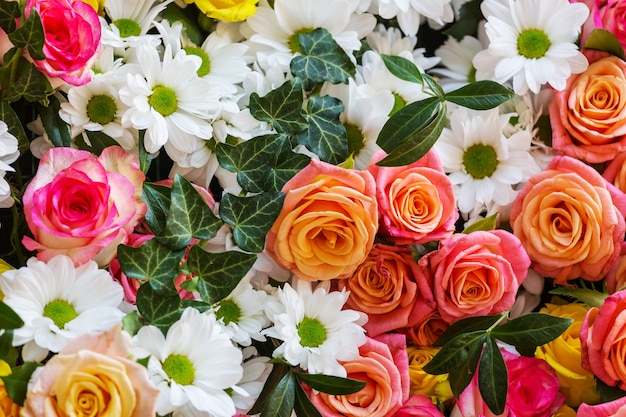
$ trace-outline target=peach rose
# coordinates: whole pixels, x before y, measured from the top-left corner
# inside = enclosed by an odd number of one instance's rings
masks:
[[[321,414],[326,417],[334,416],[355,417],[365,416],[372,417],[384,417],[393,416],[401,407],[409,397],[408,359],[406,349],[406,341],[403,335],[390,333],[382,335],[376,338],[368,338],[366,343],[359,348],[360,357],[352,361],[342,363],[347,372],[347,377],[361,380],[366,382],[366,386],[357,393],[340,396],[311,391],[309,395],[311,400]]]
[[[412,251],[407,247],[400,247],[381,244],[375,244],[365,261],[361,264],[350,278],[339,280],[338,285],[340,290],[348,290],[350,295],[345,305],[351,308],[366,313],[369,321],[363,326],[371,338],[383,333],[411,326],[436,308],[432,290],[432,284],[422,275],[417,274],[418,266],[413,257]]]
[[[434,343],[449,326],[449,325],[441,316],[441,315],[437,309],[425,316],[411,327],[402,329],[399,330],[405,334],[414,345],[421,347],[432,347]]]
[[[605,279],[607,293],[611,294],[626,288],[626,242],[622,242],[621,251],[620,255],[617,260],[613,266],[609,271]]]
[[[626,151],[626,62],[615,56],[607,56],[608,54],[596,51],[586,51],[585,53],[591,63],[585,72],[570,77],[564,90],[554,92],[554,98],[549,107],[552,130],[552,145],[555,150],[566,155],[591,163],[598,163],[610,160],[620,153]]]
[[[349,277],[366,258],[373,245],[377,231],[378,217],[374,180],[369,172],[347,169],[317,160],[311,160],[310,164],[284,185],[283,190],[286,194],[282,209],[267,236],[266,249],[278,264],[291,271],[299,278],[309,281],[325,280]]]
[[[87,334],[77,339],[69,346],[53,357],[42,367],[36,370],[29,381],[27,393],[22,413],[22,417],[59,417],[88,415],[92,417],[116,415],[134,417],[155,416],[159,390],[151,382],[145,367],[129,359],[131,344],[130,335],[122,331],[120,326],[116,326],[108,331],[97,334]]]
[[[467,234],[456,234],[440,243],[439,248],[418,260],[423,273],[432,276],[436,303],[442,318],[449,323],[471,316],[495,314],[508,310],[514,304],[516,294],[527,273],[530,261],[519,240],[511,233],[500,229],[491,231],[477,231]]]
[[[578,160],[564,156],[556,156],[543,172],[533,175],[519,193],[511,208],[510,220],[514,234],[520,239],[531,259],[533,269],[545,276],[554,278],[556,284],[561,285],[572,279],[580,277],[592,281],[600,280],[605,276],[618,258],[626,227],[622,213],[626,212],[626,196],[610,184],[591,167]]]
[[[626,152],[623,152],[616,155],[614,159],[607,164],[602,174],[602,175],[607,181],[611,183],[622,192],[626,193]]]
[[[436,151],[432,150],[419,160],[407,166],[389,167],[378,166],[374,164],[386,156],[384,150],[375,154],[372,159],[372,164],[367,168],[374,176],[376,183],[376,194],[379,206],[380,220],[380,226],[379,235],[397,244],[421,244],[443,239],[450,236],[454,231],[459,214],[456,208],[456,202],[452,185],[444,171]]]

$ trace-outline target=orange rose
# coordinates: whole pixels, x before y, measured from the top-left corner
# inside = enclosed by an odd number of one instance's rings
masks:
[[[421,347],[432,347],[434,343],[449,326],[447,322],[442,318],[440,312],[436,310],[424,317],[411,327],[400,330],[406,334],[410,341],[415,345]]]
[[[514,234],[519,238],[526,249],[533,263],[532,267],[541,274],[554,278],[556,284],[565,284],[568,280],[580,277],[592,281],[600,280],[605,276],[617,259],[626,228],[622,213],[626,211],[626,196],[610,184],[592,168],[582,162],[566,156],[559,156],[554,158],[545,171],[531,177],[518,195],[511,208],[510,219]]]
[[[626,193],[626,152],[624,152],[619,154],[610,162],[606,166],[602,175],[605,179],[611,183],[621,191]]]
[[[268,234],[266,242],[266,250],[279,264],[294,273],[297,277],[309,281],[325,280],[349,277],[365,259],[373,245],[378,223],[374,180],[369,172],[346,169],[313,159],[309,165],[284,185],[283,190],[286,194],[282,209]]]

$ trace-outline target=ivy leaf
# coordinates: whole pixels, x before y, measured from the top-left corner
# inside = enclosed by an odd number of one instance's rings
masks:
[[[432,358],[430,362],[423,367],[424,372],[435,375],[449,373],[463,363],[467,362],[471,357],[473,352],[479,347],[481,348],[487,336],[486,330],[479,330],[461,334],[455,337],[445,344],[437,354]]]
[[[223,197],[219,209],[220,216],[224,222],[233,227],[233,239],[238,246],[245,251],[249,252],[258,253],[263,250],[266,236],[280,212],[284,200],[285,194],[281,192],[275,193],[262,193],[247,197],[240,197],[227,193]]]
[[[295,386],[297,383],[292,372],[287,372],[278,383],[265,401],[261,413],[261,417],[290,417],[294,408],[295,398]]]
[[[508,381],[507,369],[504,360],[495,340],[491,337],[488,337],[480,361],[478,373],[478,385],[480,393],[485,402],[491,411],[496,415],[504,414],[507,393]]]
[[[471,0],[463,4],[459,11],[459,18],[443,32],[443,34],[453,37],[459,41],[463,39],[464,36],[468,35],[472,36],[476,35],[477,28],[479,23],[483,18],[483,16],[480,7],[482,0]]]
[[[356,69],[354,64],[346,53],[337,43],[329,32],[324,28],[317,28],[311,31],[298,34],[298,41],[303,55],[295,55],[290,64],[291,73],[296,77],[305,80],[307,90],[311,90],[317,84],[327,81],[334,84],[343,83],[347,83],[349,78],[355,75]]]
[[[304,391],[301,385],[295,383],[295,398],[294,407],[295,415],[299,417],[322,417],[321,413],[318,411]]]
[[[6,304],[0,300],[0,329],[16,329],[22,327],[24,324],[23,320],[20,317],[15,311]]]
[[[118,245],[118,258],[121,269],[127,277],[142,280],[147,280],[154,291],[164,295],[177,293],[173,286],[173,280],[179,275],[179,266],[186,249],[174,251],[166,247],[153,238],[137,248],[125,245]]]
[[[12,32],[17,28],[16,19],[21,18],[21,12],[19,2],[3,1],[0,4],[0,26],[7,34]]]
[[[624,59],[624,50],[621,44],[617,39],[615,35],[604,29],[594,29],[589,35],[586,40],[584,46],[585,49],[590,49],[604,51],[623,59]]]
[[[62,120],[59,116],[60,103],[56,97],[50,96],[49,106],[37,105],[37,110],[40,115],[43,126],[51,142],[57,147],[69,147],[71,144],[71,134],[69,125]]]
[[[550,294],[563,296],[570,297],[587,305],[587,306],[600,308],[609,294],[592,289],[584,288],[557,287],[549,291]]]
[[[303,102],[303,85],[302,80],[297,77],[286,82],[279,87],[269,92],[265,96],[261,97],[256,93],[251,93],[249,106],[251,115],[258,120],[268,122],[280,133],[292,134],[296,134],[307,128],[307,121],[304,116],[302,108]]]
[[[305,146],[317,155],[323,161],[336,165],[344,161],[348,155],[348,147],[345,128],[338,118],[344,108],[342,101],[330,96],[318,96],[314,95],[309,98],[307,106],[307,111],[306,118],[308,122],[308,129],[297,135],[296,141]]]
[[[137,309],[143,318],[150,324],[158,328],[165,334],[171,325],[177,321],[182,315],[180,296],[176,293],[169,295],[164,295],[155,291],[150,285],[142,284],[137,291],[136,302]]]
[[[36,69],[34,65],[23,57],[19,57],[16,63],[11,65],[17,65],[17,78],[10,82],[8,90],[4,94],[6,100],[13,102],[23,98],[30,102],[44,102],[53,91],[51,84],[45,76]]]
[[[150,229],[154,234],[159,235],[166,227],[167,215],[171,202],[171,188],[166,186],[150,183],[144,183],[142,189],[142,200],[147,204],[147,211],[144,217],[147,224]]]
[[[464,229],[462,233],[467,234],[471,233],[475,231],[490,231],[496,229],[496,221],[498,213],[495,213],[483,219],[477,221],[473,223]]]
[[[386,67],[393,75],[405,81],[416,83],[423,85],[424,81],[421,73],[418,67],[411,61],[403,57],[383,54],[381,56]]]
[[[22,48],[27,46],[30,57],[36,60],[41,60],[47,58],[43,52],[44,40],[44,32],[40,17],[36,10],[31,10],[31,12],[26,20],[23,21],[21,26],[16,29],[7,35],[14,45]]]
[[[119,143],[114,139],[108,135],[100,131],[85,131],[89,141],[89,144],[84,140],[82,135],[80,135],[76,138],[76,142],[80,150],[81,149],[86,150],[98,156],[100,155],[105,148],[112,146],[119,146]]]
[[[502,325],[497,327],[491,331],[491,336],[514,346],[531,347],[540,346],[551,341],[560,335],[573,323],[573,319],[553,316],[548,314],[540,313],[531,313],[514,319]]]
[[[222,222],[219,218],[215,216],[212,210],[199,193],[187,179],[178,174],[174,177],[170,197],[171,202],[166,222],[166,229],[155,237],[164,245],[176,250],[183,249],[189,245],[192,238],[196,238],[204,240],[208,240],[214,237],[221,226]]]
[[[3,120],[7,125],[9,132],[18,139],[18,147],[21,155],[29,150],[30,142],[26,134],[23,126],[19,118],[7,100],[0,100],[0,120]]]
[[[0,377],[4,383],[5,388],[8,395],[14,403],[23,406],[27,391],[27,386],[31,376],[38,366],[42,366],[36,362],[25,362],[24,364],[14,369],[11,374]]]
[[[434,347],[439,347],[443,346],[455,337],[463,333],[489,329],[493,325],[502,318],[503,314],[497,314],[499,315],[478,316],[470,317],[459,320],[451,324],[439,337],[433,344]]]
[[[216,303],[227,297],[250,269],[256,260],[257,255],[236,251],[228,251],[220,253],[210,253],[195,245],[190,249],[187,261],[187,264],[191,273],[198,277],[197,287],[202,300],[207,303],[212,304]]]
[[[295,372],[296,376],[298,380],[305,383],[312,388],[318,391],[332,395],[345,395],[355,393],[365,387],[366,383],[363,381],[356,379],[339,377],[335,376],[318,374],[311,374],[299,372]]]
[[[282,141],[280,150],[274,155],[274,162],[272,168],[266,180],[265,191],[272,191],[274,192],[281,191],[283,187],[293,176],[299,172],[310,163],[310,158],[303,154],[293,152],[289,141],[285,139]]]
[[[493,81],[487,80],[481,80],[469,84],[450,92],[445,95],[445,99],[458,105],[476,110],[486,110],[494,108],[509,100],[515,96],[515,93],[502,85]]]

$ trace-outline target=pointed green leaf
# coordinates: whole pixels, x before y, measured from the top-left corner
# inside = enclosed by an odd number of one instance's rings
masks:
[[[308,129],[299,134],[296,138],[297,142],[305,146],[319,157],[323,161],[336,165],[344,161],[348,155],[348,147],[345,126],[339,121],[339,116],[344,108],[342,101],[330,96],[318,96],[314,95],[309,98],[307,106],[307,111]]]
[[[0,300],[0,329],[16,329],[21,327],[25,324],[18,314],[6,304]]]
[[[587,288],[565,287],[557,287],[549,291],[550,294],[569,297],[585,304],[590,307],[601,307],[604,302],[609,295],[609,294],[592,289]]]
[[[141,171],[145,174],[147,174],[150,167],[152,161],[155,157],[155,155],[150,153],[145,149],[144,140],[146,130],[143,129],[138,131],[138,157]]]
[[[318,374],[311,374],[300,372],[296,372],[296,375],[299,381],[303,382],[312,388],[318,391],[332,395],[345,395],[355,393],[365,387],[366,383],[363,381],[356,379],[339,377],[335,376]]]
[[[144,183],[142,189],[142,200],[147,204],[147,211],[144,218],[151,231],[156,235],[160,234],[166,227],[167,215],[171,202],[170,193],[171,195],[171,188],[166,186],[149,183]]]
[[[436,375],[441,374],[450,373],[461,364],[468,361],[471,356],[473,351],[478,347],[482,347],[487,335],[486,331],[482,330],[478,330],[461,334],[455,337],[443,346],[439,352],[432,358],[430,362],[423,367],[424,372]]]
[[[304,391],[302,387],[298,384],[295,384],[295,400],[294,407],[295,415],[299,417],[322,417],[321,413],[318,411]]]
[[[586,40],[584,46],[585,49],[590,49],[604,51],[623,59],[624,59],[624,51],[623,47],[614,34],[604,29],[594,29],[589,35]]]
[[[17,18],[21,17],[21,13],[20,6],[18,2],[6,1],[2,1],[0,4],[0,27],[7,33],[11,33],[17,28],[16,21]]]
[[[0,120],[4,121],[7,125],[9,132],[18,139],[18,147],[21,155],[29,150],[30,143],[28,138],[25,133],[23,125],[8,101],[0,100]]]
[[[403,57],[383,54],[381,56],[386,67],[393,75],[405,81],[416,83],[423,85],[424,82],[419,68],[411,61]]]
[[[508,378],[507,369],[504,360],[495,340],[491,337],[487,338],[483,353],[480,359],[478,374],[478,385],[481,396],[489,408],[496,416],[504,413],[506,400],[508,384]]]
[[[253,265],[258,255],[235,251],[230,251],[219,253],[210,253],[195,245],[190,249],[187,261],[187,264],[191,273],[198,277],[198,291],[203,301],[212,304],[220,301],[229,295],[239,282],[243,278]]]
[[[137,291],[136,302],[137,309],[141,315],[148,323],[158,328],[165,334],[171,325],[177,321],[182,316],[181,301],[180,296],[176,293],[169,295],[164,295],[155,291],[149,284],[142,284]]]
[[[551,341],[560,335],[573,323],[573,319],[553,316],[548,314],[540,313],[530,313],[514,319],[496,328],[491,331],[491,336],[511,345],[527,347],[540,346]]]
[[[214,214],[211,207],[207,204],[199,193],[189,181],[180,175],[177,174],[174,178],[170,196],[171,202],[166,222],[166,227],[164,231],[155,237],[163,244],[173,249],[183,249],[190,244],[192,238],[197,238],[203,240],[208,240],[214,237],[222,224],[221,220]]]
[[[43,28],[39,14],[33,9],[27,19],[18,28],[8,35],[9,38],[14,45],[18,47],[27,47],[30,55],[34,60],[41,60],[47,58],[43,52],[44,38],[44,33]]]
[[[302,55],[298,55],[294,56],[290,64],[291,73],[296,77],[305,80],[305,88],[310,91],[317,84],[327,81],[334,84],[343,83],[347,83],[349,78],[354,76],[356,71],[356,67],[344,50],[340,47],[329,32],[324,28],[318,28],[304,33],[298,33],[298,39]]]
[[[268,122],[280,133],[295,134],[299,133],[307,127],[307,121],[304,116],[302,108],[304,97],[302,81],[297,77],[286,82],[279,87],[271,91],[262,97],[255,93],[251,93],[249,106],[251,115],[258,120]]]
[[[464,86],[445,95],[445,99],[458,105],[476,110],[486,110],[494,108],[516,96],[515,93],[502,85],[493,81],[487,80],[481,80]]]
[[[10,375],[0,377],[4,383],[5,388],[8,395],[14,403],[23,406],[27,391],[27,386],[31,376],[37,367],[41,366],[41,364],[34,362],[25,362],[24,364],[14,369]]]
[[[483,219],[477,221],[473,223],[464,229],[462,233],[467,234],[471,233],[475,231],[490,231],[496,229],[496,221],[498,213],[495,213]]]
[[[456,19],[454,23],[447,27],[443,32],[443,34],[454,37],[459,41],[463,39],[464,36],[476,36],[477,29],[481,20],[484,19],[480,7],[482,0],[470,0],[462,5],[459,11],[459,18]]]
[[[144,320],[139,316],[138,310],[134,310],[127,314],[126,314],[122,320],[122,326],[123,330],[127,332],[133,337],[139,330],[142,327],[146,324]]]
[[[85,142],[82,135],[80,135],[76,138],[76,142],[80,150],[81,149],[86,150],[96,155],[100,155],[104,149],[110,146],[121,146],[116,140],[104,133],[100,131],[85,131],[89,141],[89,143]]]
[[[267,191],[274,192],[281,191],[284,185],[294,176],[310,163],[310,157],[303,154],[292,152],[289,141],[284,141],[280,151],[275,156],[273,167],[266,180],[265,190]]]
[[[432,122],[441,110],[441,103],[438,99],[434,97],[411,103],[402,108],[391,116],[384,125],[377,139],[377,144],[388,153],[392,152],[396,148],[400,145],[408,141]]]
[[[425,84],[425,91],[430,90],[435,96],[439,101],[445,101],[445,94],[441,86],[436,79],[426,73],[425,72],[422,76],[424,80]]]
[[[284,200],[285,194],[281,192],[275,193],[262,193],[247,197],[240,197],[227,193],[223,197],[219,209],[220,216],[224,222],[233,227],[233,238],[236,244],[242,249],[249,252],[258,253],[262,251],[264,247],[267,234],[280,212]]]
[[[263,405],[274,390],[276,386],[289,371],[290,371],[291,367],[281,363],[274,363],[274,364],[270,373],[264,384],[263,388],[257,399],[252,407],[248,412],[249,415],[254,415],[258,414],[262,411]]]
[[[179,266],[185,252],[184,250],[173,251],[161,244],[155,239],[151,239],[137,248],[125,245],[118,246],[118,258],[121,269],[127,277],[136,279],[149,281],[151,287],[160,294],[169,294],[176,293],[173,284],[174,279],[179,275]]]
[[[452,369],[450,371],[448,375],[448,379],[452,393],[457,399],[469,384],[477,371],[478,362],[482,352],[483,345],[477,343],[471,345],[468,350],[467,356]]]
[[[261,413],[261,417],[290,417],[294,408],[295,398],[295,387],[297,382],[292,372],[287,372],[278,383],[265,402]]]
[[[13,330],[5,330],[0,336],[0,360],[4,360],[6,363],[11,363],[7,361],[9,356],[12,349],[13,334]]]
[[[71,144],[70,126],[60,118],[58,113],[60,108],[60,104],[57,98],[52,95],[48,106],[37,105],[37,108],[40,115],[43,126],[51,142],[58,147],[69,147]]]
[[[470,317],[459,320],[451,324],[439,337],[433,344],[434,347],[439,347],[443,346],[455,337],[463,333],[489,329],[493,325],[502,318],[503,314],[497,314],[499,315],[478,316]]]

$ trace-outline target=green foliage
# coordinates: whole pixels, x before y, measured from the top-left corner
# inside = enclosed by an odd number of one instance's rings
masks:
[[[30,57],[36,60],[41,60],[47,58],[43,52],[44,36],[43,27],[39,15],[36,10],[32,9],[27,19],[24,20],[20,26],[10,33],[8,33],[8,38],[13,44],[19,48],[27,48],[29,53]]]
[[[501,353],[493,337],[488,337],[486,341],[483,353],[481,357],[478,373],[478,384],[481,395],[485,400],[494,414],[502,414],[505,410],[507,391],[501,387],[508,387],[508,376],[505,363]]]
[[[27,362],[13,369],[11,374],[0,377],[4,384],[7,393],[13,402],[21,406],[23,406],[27,391],[27,386],[32,374],[40,364],[35,362]]]
[[[190,6],[183,8],[174,3],[170,3],[161,13],[161,16],[171,24],[177,22],[182,23],[185,33],[191,41],[198,45],[202,44],[207,35],[201,27],[198,20],[200,14],[198,8]]]
[[[20,7],[18,2],[4,1],[0,3],[0,26],[6,33],[10,33],[14,31],[17,27],[16,20],[21,16],[21,12]]]
[[[3,120],[7,125],[8,131],[18,139],[18,147],[21,155],[29,149],[30,143],[23,126],[19,118],[7,100],[0,100],[0,120]]]
[[[366,384],[364,381],[348,378],[318,374],[311,374],[299,372],[296,372],[298,379],[312,388],[318,391],[333,395],[345,395],[357,392],[364,388]]]
[[[609,294],[590,288],[566,287],[557,287],[549,291],[550,294],[563,296],[572,298],[591,307],[601,307],[605,300]]]
[[[496,107],[505,102],[515,97],[514,92],[498,83],[487,80],[483,80],[472,83],[450,92],[445,95],[446,100],[461,106],[477,110],[487,110]]]
[[[585,49],[590,49],[604,51],[623,59],[625,59],[624,50],[622,46],[614,34],[604,29],[594,29],[589,35],[586,40],[584,46]]]
[[[119,143],[114,139],[108,135],[100,131],[85,131],[88,138],[89,144],[84,140],[82,135],[77,136],[76,143],[79,149],[87,150],[95,155],[100,155],[104,149],[110,146],[119,146]]]
[[[6,304],[0,300],[0,329],[16,329],[22,327],[24,323],[17,313]]]
[[[148,324],[158,327],[165,335],[170,326],[175,323],[182,315],[181,300],[180,296],[175,292],[168,295],[155,291],[150,285],[144,285],[140,286],[137,292],[136,303],[137,308],[142,317],[146,320]]]
[[[71,144],[71,134],[69,125],[62,120],[59,116],[60,103],[55,97],[51,97],[48,106],[38,105],[37,110],[40,115],[43,126],[51,142],[58,147],[69,147]]]
[[[303,85],[302,80],[297,77],[286,82],[262,97],[255,93],[251,94],[249,107],[251,115],[260,121],[271,123],[278,133],[297,134],[307,128],[307,122],[302,109],[304,98]]]
[[[483,18],[483,16],[480,7],[482,0],[470,0],[462,5],[459,11],[459,18],[442,33],[453,37],[459,41],[465,36],[475,36],[479,23]]]
[[[498,213],[495,213],[485,218],[480,220],[473,223],[464,229],[462,233],[467,234],[476,231],[488,231],[496,229],[496,221]]]
[[[385,65],[393,75],[405,81],[416,83],[423,85],[424,83],[423,77],[421,71],[410,61],[403,57],[381,54],[381,56]]]

